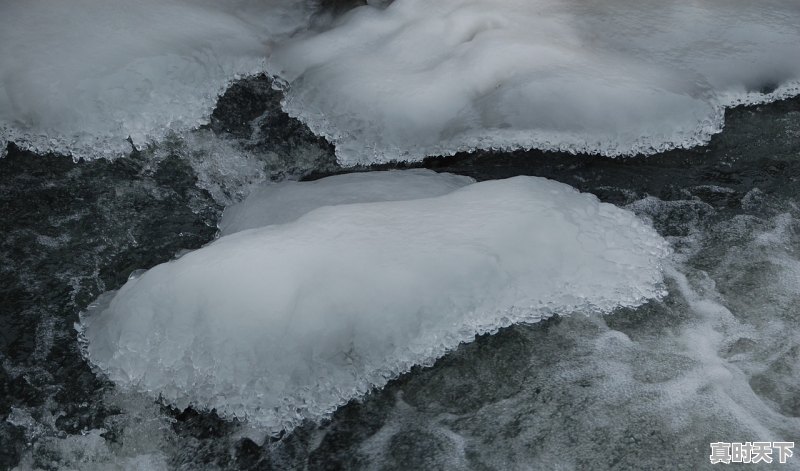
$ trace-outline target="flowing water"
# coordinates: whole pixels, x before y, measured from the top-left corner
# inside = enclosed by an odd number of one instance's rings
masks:
[[[141,0],[4,0],[0,13],[0,469],[90,470],[379,469],[707,469],[712,442],[800,442],[800,47],[800,10],[793,0],[607,0],[592,2],[573,0]],[[800,469],[800,452],[783,464],[749,464],[755,468]]]
[[[0,160],[0,206],[3,216],[0,251],[0,467],[28,469],[639,469],[707,467],[710,441],[797,441],[800,424],[800,115],[800,99],[727,110],[725,130],[705,146],[625,159],[535,151],[463,153],[413,164],[485,180],[532,174],[564,182],[648,219],[674,251],[665,267],[666,296],[637,308],[619,309],[605,316],[576,312],[531,324],[517,324],[461,345],[430,366],[420,366],[338,410],[326,421],[304,423],[290,432],[268,437],[260,428],[190,408],[182,411],[144,395],[120,389],[93,372],[81,356],[75,328],[79,313],[101,293],[120,287],[131,272],[153,266],[213,240],[222,209],[265,180],[300,177],[314,179],[334,173],[408,167],[411,163],[341,169],[335,162],[332,148],[282,111],[266,77],[238,81],[222,97],[208,126],[113,160],[74,161],[57,155],[36,155],[9,145],[8,156]],[[783,468],[800,468],[796,458]]]

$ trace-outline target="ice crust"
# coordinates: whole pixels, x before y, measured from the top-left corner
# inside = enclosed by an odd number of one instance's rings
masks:
[[[293,222],[247,230],[221,238],[203,248],[156,267],[128,281],[119,291],[104,295],[81,316],[82,345],[87,358],[118,385],[159,396],[179,407],[193,406],[215,410],[224,417],[244,418],[272,433],[292,428],[305,419],[316,420],[417,365],[427,365],[460,343],[517,322],[534,322],[557,313],[605,313],[621,306],[635,306],[663,294],[660,262],[669,249],[667,243],[647,224],[629,212],[556,182],[532,176],[471,184],[442,196],[404,201],[346,204],[316,208]]]
[[[702,144],[722,129],[725,107],[769,101],[800,94],[800,3],[793,0],[703,0],[608,0],[589,2],[579,0],[396,0],[386,8],[358,7],[327,32],[299,37],[275,49],[268,68],[287,83],[286,111],[307,123],[313,131],[335,142],[339,160],[348,164],[395,160],[418,160],[428,155],[446,155],[465,150],[535,148],[608,155],[645,154]]]
[[[702,144],[723,127],[724,107],[772,100],[800,94],[800,4],[793,0],[665,0],[606,0],[589,3],[579,0],[405,0],[370,2],[338,19],[323,33],[329,21],[312,21],[319,9],[315,0],[143,0],[129,3],[122,0],[8,0],[0,3],[0,153],[8,140],[39,153],[53,151],[87,159],[130,152],[128,137],[136,148],[206,123],[218,95],[237,77],[267,71],[278,76],[286,86],[285,110],[336,144],[339,160],[345,164],[408,160],[466,150],[533,148],[618,155],[653,152]]]
[[[129,136],[137,148],[170,132],[192,129],[206,123],[218,96],[236,76],[262,72],[272,42],[308,24],[316,2],[309,0],[138,0],[133,2],[122,0],[4,0],[0,5],[0,148],[5,149],[7,140],[38,152],[52,151],[88,158],[130,152]]]
[[[263,185],[251,192],[246,199],[239,203],[226,208],[218,225],[222,236],[248,229],[269,225],[289,222],[316,208],[323,206],[356,203],[409,200],[443,195],[474,182],[473,178],[446,173],[438,173],[425,169],[414,169],[403,171],[388,171],[337,175],[310,182],[287,181],[274,184]]]

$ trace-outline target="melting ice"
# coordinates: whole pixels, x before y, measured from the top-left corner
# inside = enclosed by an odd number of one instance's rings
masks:
[[[630,213],[563,184],[541,178],[517,177],[468,185],[439,196],[411,200],[331,205],[312,209],[307,200],[297,200],[298,212],[311,210],[292,222],[245,230],[221,238],[203,248],[156,267],[105,296],[81,318],[85,353],[91,361],[121,387],[150,392],[182,408],[190,404],[216,411],[224,417],[244,417],[274,433],[291,428],[304,419],[317,419],[417,365],[427,365],[462,342],[516,322],[534,322],[556,313],[607,312],[621,306],[635,306],[662,294],[660,263],[668,244],[649,226]],[[338,176],[319,185],[341,196],[349,182]],[[412,174],[409,178],[427,178],[436,186],[458,177]],[[357,178],[385,181],[388,176],[369,173]],[[275,199],[294,189],[286,185],[275,191]]]

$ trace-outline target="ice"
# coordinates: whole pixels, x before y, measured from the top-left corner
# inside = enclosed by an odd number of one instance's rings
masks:
[[[263,185],[252,192],[245,200],[226,209],[218,225],[222,236],[248,229],[289,222],[318,207],[338,204],[408,200],[439,196],[474,182],[472,178],[422,169],[413,169],[404,171],[392,171],[361,173],[352,173],[333,176],[310,182],[296,182],[292,181]]]
[[[517,322],[534,322],[557,313],[606,313],[620,306],[636,306],[663,293],[660,262],[667,252],[667,243],[647,224],[630,213],[563,184],[532,176],[471,184],[439,197],[400,201],[346,204],[316,208],[293,222],[247,230],[221,238],[203,248],[156,267],[128,281],[119,291],[106,294],[81,317],[82,344],[87,358],[120,387],[151,393],[181,408],[192,404],[230,418],[244,418],[272,433],[292,428],[305,419],[316,420],[417,365],[427,365],[459,344]]]
[[[702,144],[722,128],[724,107],[782,98],[800,92],[800,7],[794,0],[618,1],[585,2],[580,0],[466,0],[371,2],[335,20],[326,32],[315,0],[143,0],[131,3],[120,0],[8,0],[0,3],[0,150],[8,140],[39,153],[54,151],[84,158],[118,154],[205,124],[219,94],[236,78],[268,70],[287,83],[286,110],[335,143],[343,164],[412,159],[479,148],[535,148],[595,152],[612,156]]]
[[[132,2],[121,0],[7,0],[0,3],[0,148],[5,149],[6,139],[39,152],[54,151],[88,158],[131,151],[128,136],[137,147],[161,138],[168,132],[195,128],[207,121],[218,95],[237,76],[261,72],[272,41],[287,35],[308,24],[315,3],[310,0],[139,0]]]
[[[588,2],[580,0],[396,0],[384,9],[366,5],[356,9],[326,33],[310,33],[275,48],[268,68],[287,83],[286,111],[307,123],[312,130],[335,142],[339,160],[347,164],[397,160],[418,160],[427,155],[452,154],[461,150],[534,148],[615,155],[653,152],[702,144],[723,127],[724,107],[772,100],[800,93],[800,4],[793,0],[746,1],[742,0],[608,0]]]
[[[800,297],[799,231],[796,198],[770,193],[771,204],[720,212],[697,205],[697,199],[664,201],[652,197],[632,203],[631,210],[650,215],[661,233],[683,233],[663,271],[670,292],[664,300],[605,316],[571,316],[536,325],[515,327],[463,347],[433,368],[419,371],[390,386],[369,403],[338,415],[336,423],[325,428],[326,436],[319,449],[333,448],[347,458],[342,467],[424,469],[516,469],[521,462],[531,469],[709,469],[709,443],[719,441],[795,441],[800,426],[800,339],[796,306]],[[364,436],[347,447],[338,444],[354,436]]]

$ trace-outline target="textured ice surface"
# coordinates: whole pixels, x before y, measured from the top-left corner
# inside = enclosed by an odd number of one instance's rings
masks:
[[[118,292],[105,295],[81,318],[87,358],[120,386],[147,391],[181,407],[191,404],[216,411],[224,417],[245,417],[274,432],[293,427],[304,419],[317,419],[416,365],[427,365],[460,343],[516,322],[534,322],[558,312],[607,312],[619,306],[635,306],[662,294],[660,261],[667,251],[666,242],[633,214],[560,183],[531,176],[505,180],[476,183],[435,198],[320,207],[290,223],[234,233],[129,281]]]
[[[277,48],[270,60],[270,69],[288,82],[287,111],[336,143],[338,158],[345,163],[419,159],[425,156],[479,148],[535,148],[602,153],[610,156],[700,145],[722,128],[724,107],[790,96],[800,92],[800,3],[793,0],[703,0],[607,0],[588,2],[580,0],[397,0],[384,9],[366,6],[357,9],[324,34],[311,34]]]
[[[800,81],[800,7],[796,1],[691,0],[606,0],[588,3],[577,0],[466,0],[371,2],[340,19],[331,30],[285,42],[289,34],[305,29],[317,7],[315,0],[143,0],[135,2],[88,0],[11,0],[0,2],[0,150],[8,139],[38,152],[55,151],[84,158],[129,152],[128,136],[138,146],[205,123],[216,98],[235,77],[263,71],[271,54],[269,70],[289,82],[286,110],[335,143],[343,163],[411,159],[477,148],[543,148],[617,155],[699,145],[721,129],[724,106],[768,100],[797,94]]]
[[[715,197],[703,186],[684,185],[688,200],[662,200],[651,197],[633,202],[629,209],[652,218],[655,227],[675,248],[664,276],[670,292],[664,300],[605,316],[568,316],[533,325],[512,327],[457,349],[431,368],[417,370],[358,404],[337,412],[332,424],[320,428],[323,438],[312,445],[309,455],[325,449],[325,458],[346,469],[520,469],[608,469],[619,470],[666,469],[710,470],[708,443],[734,436],[761,441],[795,441],[800,427],[800,320],[796,307],[800,299],[800,222],[796,198],[788,185],[769,181],[770,190],[748,189],[747,183],[715,188]],[[736,190],[735,199],[708,204],[721,194],[730,195]],[[797,452],[785,468],[800,469]],[[297,439],[283,449],[297,446]]]
[[[425,169],[414,169],[403,171],[393,171],[343,174],[309,182],[295,182],[291,181],[264,185],[251,192],[245,200],[226,209],[218,225],[223,236],[247,229],[289,222],[312,210],[322,206],[355,203],[408,200],[439,196],[474,182],[473,178],[446,173],[438,173]]]
[[[290,33],[308,22],[313,1],[309,0],[139,0],[132,2],[121,0],[7,0],[0,3],[0,148],[5,149],[5,140],[12,140],[21,146],[42,152],[52,150],[84,157],[129,151],[128,136],[138,146],[163,136],[167,131],[193,128],[206,122],[217,97],[235,76],[261,71],[272,40]]]

